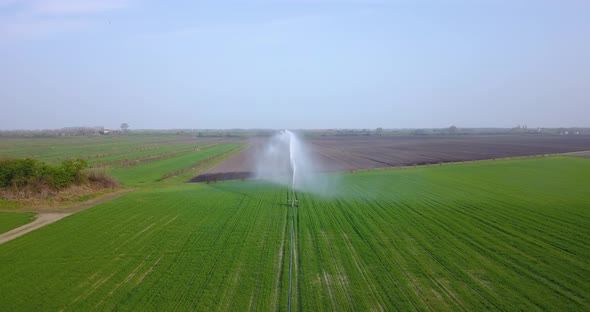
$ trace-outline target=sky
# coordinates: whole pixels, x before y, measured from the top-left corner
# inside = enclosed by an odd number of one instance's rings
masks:
[[[435,128],[455,125],[459,127],[511,127],[525,124],[531,127],[590,126],[590,3],[586,0],[432,0],[260,0],[246,1],[54,0],[0,0],[0,129],[44,129],[77,126],[100,126],[116,128],[125,121],[131,129],[228,128]]]

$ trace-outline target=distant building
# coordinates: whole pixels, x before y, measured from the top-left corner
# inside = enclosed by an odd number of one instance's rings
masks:
[[[104,127],[100,126],[100,127],[96,126],[98,127],[65,127],[57,131],[59,135],[72,136],[78,136],[97,135],[102,131],[104,131]]]

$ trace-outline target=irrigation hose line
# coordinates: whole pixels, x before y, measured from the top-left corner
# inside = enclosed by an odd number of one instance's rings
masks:
[[[291,310],[292,286],[292,276],[293,262],[294,246],[293,242],[294,238],[294,217],[295,193],[294,188],[292,192],[291,203],[291,219],[290,242],[290,249],[291,249],[290,253],[289,276],[289,280],[288,303],[288,312],[292,311]]]

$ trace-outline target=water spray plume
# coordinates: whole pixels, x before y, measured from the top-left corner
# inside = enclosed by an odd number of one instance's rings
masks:
[[[319,173],[322,171],[319,163],[314,157],[311,151],[295,132],[287,130],[282,130],[271,137],[261,150],[257,156],[256,172],[255,177],[286,186],[291,188],[292,192],[301,191],[320,193],[326,189],[327,180]]]
[[[289,143],[289,158],[291,169],[291,202],[292,206],[294,206],[296,202],[295,193],[295,185],[297,169],[297,165],[295,157],[296,153],[295,152],[295,144],[296,140],[295,136],[292,132],[288,130],[284,130],[287,135],[288,135]]]
[[[290,161],[292,172],[292,189],[295,189],[295,185],[296,169],[297,168],[295,158],[295,137],[293,133],[287,130],[285,130],[289,137],[289,147]]]

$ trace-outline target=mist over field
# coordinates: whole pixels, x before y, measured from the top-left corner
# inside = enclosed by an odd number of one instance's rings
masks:
[[[293,189],[297,191],[309,192],[325,196],[335,196],[339,194],[338,185],[339,176],[333,174],[331,175],[325,174],[328,169],[320,160],[314,152],[313,147],[295,132],[287,130],[281,130],[276,133],[265,142],[261,146],[254,154],[255,162],[253,178],[270,181]]]

